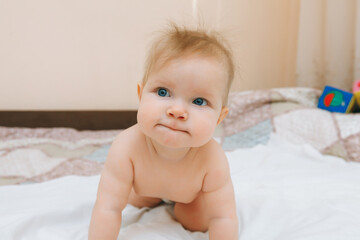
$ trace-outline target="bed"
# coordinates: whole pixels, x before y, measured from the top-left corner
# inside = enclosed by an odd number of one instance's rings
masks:
[[[230,113],[216,130],[214,137],[224,148],[228,158],[235,191],[239,224],[239,239],[244,240],[301,240],[360,240],[360,114],[337,114],[321,110],[316,107],[320,93],[317,89],[303,88],[282,88],[233,93],[229,97]],[[99,176],[111,143],[122,130],[79,130],[69,127],[28,128],[7,125],[0,128],[0,238],[5,240],[16,239],[73,239],[86,239],[92,208],[95,201]],[[164,203],[155,208],[138,208],[128,205],[123,212],[123,221],[119,239],[186,239],[193,240],[208,239],[207,233],[185,231],[173,218],[173,205]]]

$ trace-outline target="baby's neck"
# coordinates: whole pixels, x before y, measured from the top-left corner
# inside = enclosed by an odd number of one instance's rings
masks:
[[[150,155],[155,158],[168,163],[177,163],[181,161],[186,159],[193,158],[197,152],[197,148],[190,147],[178,148],[170,148],[162,145],[158,143],[154,140],[146,136],[146,140]]]

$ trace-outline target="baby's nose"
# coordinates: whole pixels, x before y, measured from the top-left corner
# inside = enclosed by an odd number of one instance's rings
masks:
[[[187,120],[188,116],[188,114],[184,111],[185,110],[179,107],[172,107],[167,110],[167,114],[169,117],[173,117],[180,120]]]

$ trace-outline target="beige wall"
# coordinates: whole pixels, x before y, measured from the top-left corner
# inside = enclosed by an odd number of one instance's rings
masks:
[[[146,46],[154,30],[160,29],[170,19],[180,23],[193,24],[201,18],[209,28],[220,30],[228,37],[234,48],[237,65],[240,70],[232,90],[243,90],[276,87],[295,86],[296,82],[295,73],[298,24],[299,0],[259,0],[255,1],[241,0],[154,0],[150,1],[142,0],[109,0],[105,1],[87,0],[39,0],[25,1],[1,0],[0,5],[0,110],[102,110],[137,109],[136,83],[141,79]]]

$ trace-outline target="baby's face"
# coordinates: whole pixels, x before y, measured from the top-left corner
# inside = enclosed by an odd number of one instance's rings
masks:
[[[172,60],[160,69],[151,73],[145,85],[138,84],[138,91],[140,103],[138,111],[138,123],[145,135],[165,146],[173,148],[188,147],[198,147],[204,145],[211,139],[216,126],[226,115],[228,110],[222,107],[223,97],[226,90],[227,80],[227,74],[223,65],[215,58],[208,58],[197,56],[191,56]]]

